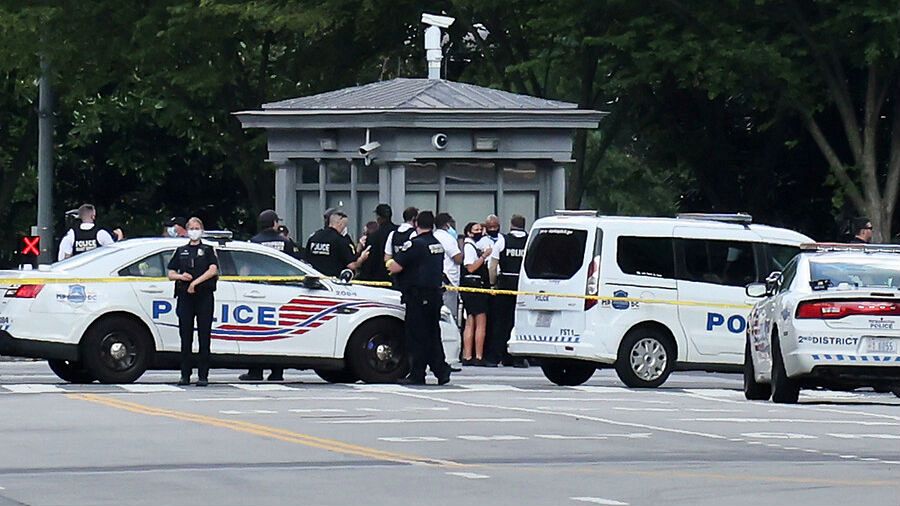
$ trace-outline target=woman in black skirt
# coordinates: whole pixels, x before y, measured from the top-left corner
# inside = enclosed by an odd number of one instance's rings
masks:
[[[462,292],[461,296],[467,316],[463,336],[463,357],[462,364],[467,365],[486,365],[483,358],[487,323],[487,313],[489,302],[489,295],[482,293]],[[488,259],[491,253],[491,247],[487,241],[481,241],[483,237],[483,226],[479,223],[471,222],[464,228],[463,263],[465,268],[460,283],[462,287],[477,288],[489,288]]]

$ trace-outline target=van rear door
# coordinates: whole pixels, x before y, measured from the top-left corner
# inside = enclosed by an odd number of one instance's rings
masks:
[[[557,226],[549,225],[532,229],[522,268],[519,289],[530,294],[517,296],[517,327],[551,335],[580,335],[584,329],[585,311],[584,295],[588,276],[595,256],[595,241],[599,233],[596,227],[571,225]],[[558,295],[568,295],[576,297],[562,297]],[[519,321],[523,315],[526,321]]]

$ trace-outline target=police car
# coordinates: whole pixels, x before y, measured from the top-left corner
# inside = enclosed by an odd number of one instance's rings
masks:
[[[47,359],[54,372],[66,382],[130,383],[138,379],[147,369],[179,369],[180,343],[172,282],[149,278],[165,277],[167,263],[176,247],[183,245],[187,239],[132,239],[83,253],[39,271],[0,271],[0,278],[17,278],[0,287],[0,354]],[[328,382],[390,382],[406,375],[408,365],[403,344],[403,310],[398,293],[385,289],[345,284],[325,279],[307,264],[259,244],[222,240],[210,243],[216,247],[222,276],[304,276],[302,281],[283,282],[270,280],[232,281],[220,279],[215,296],[216,305],[211,339],[212,367],[237,368],[272,366],[313,370]],[[453,361],[459,354],[459,334],[446,308],[442,313],[441,331],[446,356]],[[111,278],[106,282],[90,282],[98,278]],[[129,280],[116,282],[122,276]]]
[[[803,246],[803,251],[782,270],[772,273],[765,282],[747,285],[747,295],[762,298],[751,310],[746,335],[744,377],[745,398],[752,400],[772,400],[777,403],[797,403],[800,389],[819,387],[846,390],[869,386],[881,391],[891,390],[900,397],[900,246],[810,244]]]
[[[744,290],[748,283],[765,279],[769,272],[782,269],[799,251],[799,244],[812,240],[794,231],[755,224],[747,214],[712,215],[686,214],[671,218],[605,217],[589,211],[559,211],[556,216],[538,219],[531,230],[519,279],[520,294],[517,301],[514,332],[509,343],[510,354],[538,359],[547,378],[558,385],[578,385],[588,380],[598,367],[614,367],[620,379],[629,387],[656,387],[663,384],[674,368],[739,372],[742,363],[746,317],[750,309]],[[583,296],[600,296],[593,300]]]

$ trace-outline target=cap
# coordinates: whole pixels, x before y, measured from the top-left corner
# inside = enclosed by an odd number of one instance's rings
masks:
[[[388,219],[392,217],[392,209],[389,204],[382,203],[377,205],[374,211],[375,215],[382,218],[388,218]]]
[[[186,228],[187,220],[183,217],[177,216],[179,217],[173,217],[169,218],[166,222],[166,226],[169,227],[177,225],[183,227],[181,228]]]
[[[275,211],[270,209],[268,209],[263,211],[259,214],[258,221],[260,228],[273,228],[276,222],[281,220],[280,219]]]

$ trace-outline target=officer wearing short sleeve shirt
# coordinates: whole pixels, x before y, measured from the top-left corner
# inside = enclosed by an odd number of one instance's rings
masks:
[[[346,214],[337,211],[329,216],[329,226],[318,231],[311,236],[307,242],[306,251],[306,260],[318,271],[327,276],[338,276],[342,270],[347,269],[355,270],[368,258],[369,252],[368,247],[357,259],[350,242],[341,235],[346,225]]]
[[[393,274],[402,274],[400,281],[406,307],[405,323],[407,348],[411,361],[411,368],[408,378],[400,381],[404,384],[425,384],[426,365],[430,368],[441,386],[450,380],[450,367],[446,362],[440,335],[440,313],[442,305],[442,287],[444,248],[432,233],[434,225],[434,214],[428,210],[418,214],[417,221],[416,237],[407,242],[387,263],[388,270]]]

